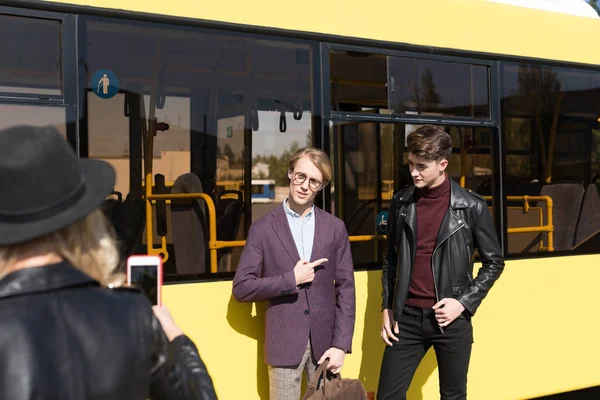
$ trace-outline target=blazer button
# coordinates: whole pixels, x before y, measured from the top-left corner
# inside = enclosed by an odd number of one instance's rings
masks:
[[[307,308],[304,312],[305,316],[306,315],[310,314],[310,310],[308,309]]]

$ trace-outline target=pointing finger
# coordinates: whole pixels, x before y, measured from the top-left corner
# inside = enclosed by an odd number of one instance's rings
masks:
[[[328,261],[328,259],[326,258],[323,258],[319,259],[311,263],[313,267],[314,266],[317,266],[322,264]]]

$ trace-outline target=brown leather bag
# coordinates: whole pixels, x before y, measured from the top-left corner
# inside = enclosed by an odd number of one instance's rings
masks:
[[[331,380],[327,380],[327,372],[328,360],[325,360],[317,369],[313,378],[308,384],[308,388],[302,400],[368,400],[366,391],[360,380],[356,379],[342,379],[339,373]],[[322,377],[321,385],[317,391],[318,381]]]

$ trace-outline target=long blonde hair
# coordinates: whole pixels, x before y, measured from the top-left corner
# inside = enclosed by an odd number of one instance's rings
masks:
[[[37,255],[54,253],[71,263],[75,267],[97,281],[103,286],[121,286],[125,280],[123,274],[116,271],[119,264],[119,253],[112,228],[101,210],[97,209],[86,217],[60,230],[28,242],[0,248],[0,279],[11,271],[11,267],[16,262],[34,254]]]

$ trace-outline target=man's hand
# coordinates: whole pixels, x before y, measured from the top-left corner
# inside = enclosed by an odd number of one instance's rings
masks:
[[[382,324],[381,335],[384,342],[389,346],[393,345],[390,340],[398,341],[398,338],[394,335],[399,333],[398,325],[397,321],[394,321],[394,314],[392,309],[384,309],[382,312]],[[391,330],[393,326],[393,331]]]
[[[294,274],[297,286],[306,283],[313,282],[315,275],[314,268],[328,261],[328,258],[322,258],[310,263],[307,261],[302,259],[298,261],[294,268]]]
[[[458,318],[465,308],[458,300],[451,298],[444,298],[435,304],[433,308],[435,311],[435,317],[437,321],[439,326],[445,327]]]
[[[335,347],[331,347],[326,351],[320,359],[318,363],[319,364],[323,363],[329,357],[329,361],[327,369],[335,374],[339,373],[344,363],[345,355],[345,351]]]

